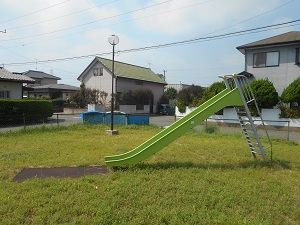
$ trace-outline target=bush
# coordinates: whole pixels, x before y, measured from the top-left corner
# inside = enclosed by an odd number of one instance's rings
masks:
[[[272,108],[277,105],[279,101],[279,97],[277,92],[272,82],[267,78],[263,79],[259,79],[251,82],[250,85],[253,91],[256,101],[258,105],[259,109],[264,108]],[[256,105],[252,104],[248,107],[250,107],[250,110],[254,110]]]
[[[201,86],[197,86],[193,85],[188,88],[184,89],[178,92],[175,102],[176,105],[179,111],[179,112],[184,113],[185,111],[185,107],[188,106],[193,107],[191,106],[196,106],[196,105],[200,100],[202,96],[203,92],[203,90]]]
[[[105,104],[102,102],[104,97],[105,100],[107,96],[107,93],[103,92],[100,92],[100,91],[96,89],[86,88],[85,84],[83,82],[80,86],[80,91],[76,92],[72,94],[69,100],[69,104],[76,107],[82,108],[86,108],[88,104],[98,104],[100,103]]]
[[[208,125],[203,128],[203,132],[212,134],[213,133],[218,133],[219,131],[219,127],[211,125]]]
[[[168,99],[175,99],[177,97],[177,93],[178,93],[176,89],[172,87],[170,88],[168,88],[165,92],[164,94],[166,95]]]
[[[50,117],[53,115],[53,105],[52,101],[48,100],[14,100],[0,99],[0,117],[8,119],[22,118],[23,115],[27,116],[27,118],[31,117],[36,119],[37,118],[41,119],[45,118]]]
[[[202,98],[202,102],[204,102],[208,100],[224,90],[225,89],[226,89],[225,83],[222,81],[220,82],[216,82],[212,84],[212,85],[205,89],[204,90],[203,96]]]
[[[289,103],[291,107],[295,106],[296,107],[300,106],[300,78],[298,78],[292,82],[287,88],[285,88],[281,96],[281,100],[286,103]]]
[[[52,99],[53,107],[54,112],[62,112],[63,110],[63,108],[67,102],[67,100],[63,99]]]
[[[119,98],[120,104],[129,105],[146,105],[153,104],[153,98],[154,98],[153,94],[151,90],[146,88],[137,89],[133,91],[129,91],[120,95],[120,100]]]
[[[162,95],[161,96],[158,101],[157,104],[157,105],[164,104],[169,104],[169,98],[164,94]]]

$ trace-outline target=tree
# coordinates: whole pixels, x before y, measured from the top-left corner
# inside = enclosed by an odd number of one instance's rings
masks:
[[[88,104],[95,104],[102,103],[99,97],[100,97],[100,93],[99,90],[88,88],[87,89],[85,85],[83,82],[80,86],[80,90],[72,95],[71,96],[69,100],[71,104],[73,104],[77,107],[81,108],[85,108]],[[107,96],[107,92],[105,95],[105,92],[102,92],[102,96]]]
[[[177,93],[178,93],[176,89],[172,87],[170,88],[168,88],[164,93],[168,99],[176,99]]]
[[[287,104],[281,104],[280,108],[281,110],[281,115],[279,116],[286,118],[299,118],[300,116],[300,78],[295,79],[287,88],[286,87],[282,93],[281,98],[282,102]]]
[[[295,107],[300,106],[300,78],[296,78],[291,84],[290,83],[288,87],[284,89],[281,96],[281,100],[286,103],[290,103],[290,107],[297,106]],[[295,103],[297,104],[294,104]]]
[[[158,101],[157,104],[157,105],[164,104],[169,104],[169,99],[166,94],[165,94],[161,95],[161,96]]]
[[[203,92],[203,90],[201,86],[199,86],[193,85],[188,88],[184,89],[178,92],[175,102],[176,106],[177,106],[179,111],[181,112],[185,112],[185,107],[188,106],[195,106],[200,100],[202,96]]]
[[[130,90],[127,92],[121,94],[120,97],[120,104],[129,105],[144,105],[153,104],[153,99],[154,97],[152,91],[149,89],[144,89],[140,88],[142,89],[137,89],[133,91],[131,90]]]
[[[272,107],[277,105],[279,101],[279,97],[277,92],[272,82],[267,78],[263,79],[259,79],[251,82],[250,85],[253,91],[253,93],[254,95],[259,108],[272,108]]]
[[[212,84],[212,85],[205,89],[204,90],[203,96],[202,98],[202,102],[204,102],[208,100],[219,93],[225,89],[226,89],[225,83],[222,81],[220,82],[216,82]]]

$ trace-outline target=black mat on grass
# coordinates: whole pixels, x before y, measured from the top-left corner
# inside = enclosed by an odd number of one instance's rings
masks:
[[[59,178],[76,178],[81,177],[87,175],[97,175],[109,173],[106,166],[83,166],[81,167],[65,167],[43,168],[23,168],[13,179],[13,181],[21,182],[28,179],[35,178],[40,178],[40,179],[52,177]]]

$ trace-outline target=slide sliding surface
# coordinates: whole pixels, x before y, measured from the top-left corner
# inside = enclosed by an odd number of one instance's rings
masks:
[[[185,133],[190,130],[209,117],[225,107],[230,106],[242,106],[243,104],[239,93],[237,88],[230,91],[226,89],[221,92],[207,101],[201,105],[184,117],[171,125],[143,143],[136,148],[126,153],[118,155],[110,156],[106,156],[105,161],[107,166],[119,166],[124,165],[135,164],[148,158],[159,151]]]

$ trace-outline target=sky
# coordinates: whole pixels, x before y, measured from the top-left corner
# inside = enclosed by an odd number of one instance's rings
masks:
[[[300,19],[300,0],[153,0],[12,0],[0,0],[0,65],[12,72],[24,72],[30,70],[38,70],[62,78],[58,83],[79,86],[78,77],[97,55],[112,60],[112,48],[107,39],[114,34],[119,37],[119,43],[115,47],[115,60],[122,62],[149,68],[155,73],[160,74],[164,73],[168,84],[192,84],[206,87],[217,81],[221,81],[219,75],[238,73],[244,71],[244,55],[238,51],[235,47],[291,31],[300,31],[300,21],[292,22]]]

